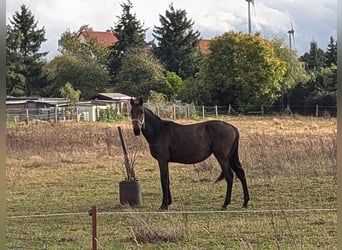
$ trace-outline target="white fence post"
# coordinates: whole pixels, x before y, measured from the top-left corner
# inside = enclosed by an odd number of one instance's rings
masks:
[[[56,124],[58,120],[58,105],[56,104],[55,108],[54,121]]]

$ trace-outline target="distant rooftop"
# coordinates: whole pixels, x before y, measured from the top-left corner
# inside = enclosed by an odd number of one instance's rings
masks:
[[[109,47],[113,45],[117,42],[118,42],[118,39],[113,32],[109,31],[81,31],[78,37],[83,43],[88,38],[95,38],[101,44],[107,47]]]

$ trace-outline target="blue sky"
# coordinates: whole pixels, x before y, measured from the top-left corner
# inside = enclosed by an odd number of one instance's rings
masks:
[[[267,38],[277,37],[288,40],[288,31],[291,27],[291,19],[295,30],[295,45],[299,56],[308,51],[310,42],[314,39],[322,49],[326,50],[330,35],[337,39],[337,0],[255,0],[252,9],[252,32],[259,32]],[[49,51],[48,58],[50,59],[57,55],[57,43],[62,33],[68,29],[76,32],[82,25],[87,24],[95,30],[104,31],[113,27],[122,10],[120,4],[124,0],[48,0],[6,0],[6,24],[23,3],[28,6],[37,20],[39,27],[45,27],[47,41],[42,44],[41,51]],[[194,21],[194,29],[200,32],[202,38],[212,38],[222,34],[227,31],[248,32],[247,0],[213,0],[176,0],[172,1],[160,0],[151,0],[147,1],[131,0],[137,19],[141,21],[148,30],[146,36],[147,41],[152,40],[152,33],[154,26],[160,26],[159,15],[164,15],[172,2],[175,9],[185,9],[188,17]]]

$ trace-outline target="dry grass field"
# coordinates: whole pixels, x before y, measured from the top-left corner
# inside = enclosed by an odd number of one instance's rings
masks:
[[[142,136],[134,138],[129,121],[112,124],[90,123],[31,124],[7,128],[6,194],[7,200],[7,249],[91,249],[91,218],[87,211],[95,204],[98,210],[98,249],[337,249],[336,152],[336,119],[304,117],[228,117],[222,118],[238,127],[241,135],[240,148],[240,158],[246,173],[251,197],[249,209],[242,209],[243,196],[240,181],[234,180],[232,203],[226,212],[218,211],[224,200],[226,185],[225,181],[213,184],[221,170],[213,157],[197,165],[170,164],[170,177],[173,202],[168,212],[157,212],[162,198],[157,162],[150,156],[147,144]],[[143,204],[138,207],[128,207],[119,204],[118,184],[124,177],[123,156],[116,126],[122,126],[130,152],[137,152],[136,174],[142,185]],[[198,121],[184,120],[179,123],[190,123]]]

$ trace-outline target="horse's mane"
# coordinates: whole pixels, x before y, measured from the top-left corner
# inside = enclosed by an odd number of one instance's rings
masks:
[[[160,117],[155,114],[149,109],[145,107],[144,106],[145,112],[146,113],[151,116],[155,119],[160,120],[162,120]]]

